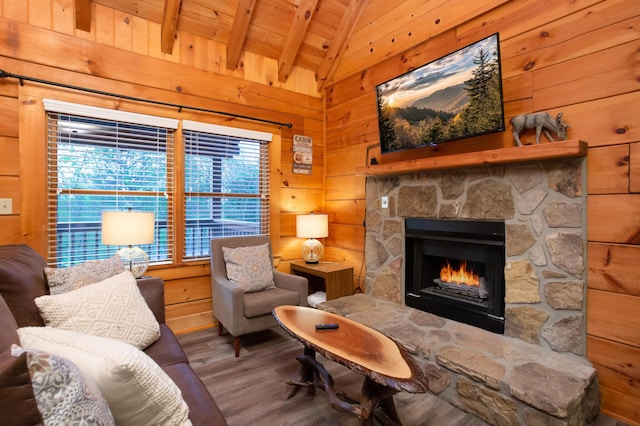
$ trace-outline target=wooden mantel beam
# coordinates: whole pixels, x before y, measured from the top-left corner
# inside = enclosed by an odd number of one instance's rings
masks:
[[[181,5],[181,0],[165,0],[165,3],[161,28],[161,51],[164,53],[171,54],[172,52],[177,30],[177,26]]]
[[[491,164],[505,164],[587,156],[588,143],[580,140],[568,140],[538,144],[463,153],[436,157],[428,157],[409,160],[371,165],[355,168],[358,175],[376,176],[395,175],[428,171],[468,167],[476,167]]]
[[[338,60],[344,53],[347,48],[347,42],[354,30],[355,24],[368,0],[350,0],[340,22],[326,55],[317,72],[316,78],[318,83],[318,91],[321,91],[327,81],[333,77],[338,64]]]
[[[232,70],[236,70],[241,54],[243,45],[246,38],[249,27],[255,8],[256,0],[240,0],[238,3],[236,14],[230,34],[227,49],[227,69]]]
[[[278,78],[281,83],[286,81],[292,69],[301,44],[303,40],[317,4],[318,0],[300,0],[299,4],[282,51],[278,62],[279,66]]]
[[[91,0],[75,0],[75,24],[76,28],[83,31],[90,32],[91,22]]]

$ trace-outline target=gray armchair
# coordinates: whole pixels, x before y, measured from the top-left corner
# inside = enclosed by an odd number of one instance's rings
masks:
[[[223,334],[223,326],[234,338],[235,357],[239,357],[240,342],[238,337],[246,334],[264,330],[277,326],[275,319],[271,313],[274,308],[281,305],[294,305],[307,306],[308,282],[306,278],[273,270],[275,288],[249,293],[244,293],[241,287],[227,278],[226,265],[222,248],[226,247],[233,248],[262,245],[269,242],[269,257],[273,259],[272,249],[269,237],[263,236],[241,236],[237,237],[224,237],[212,239],[210,243],[211,277],[213,313],[218,321],[219,336]]]

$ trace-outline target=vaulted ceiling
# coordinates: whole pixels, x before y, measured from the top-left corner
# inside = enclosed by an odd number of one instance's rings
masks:
[[[76,0],[76,27],[88,31],[91,23],[91,4],[95,3],[161,24],[161,48],[164,53],[172,53],[178,30],[197,35],[226,45],[226,65],[231,71],[239,66],[243,50],[278,60],[278,80],[285,82],[294,66],[312,70],[316,73],[319,89],[330,80],[342,55],[347,47],[347,43],[366,0],[134,0]]]

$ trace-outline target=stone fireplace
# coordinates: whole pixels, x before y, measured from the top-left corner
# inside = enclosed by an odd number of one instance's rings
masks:
[[[504,221],[491,221],[408,218],[405,221],[405,305],[501,334],[504,330],[504,308],[505,226]]]
[[[489,227],[495,222],[504,224],[504,245],[500,249],[504,257],[504,291],[499,300],[490,303],[502,306],[504,310],[489,314],[503,322],[503,329],[484,328],[561,352],[584,355],[585,335],[584,319],[586,223],[585,158],[568,159],[419,172],[389,176],[368,176],[366,187],[366,241],[365,254],[367,265],[365,293],[377,298],[416,307],[412,295],[417,291],[407,279],[413,279],[416,269],[407,269],[408,256],[416,257],[414,247],[422,245],[428,256],[436,256],[439,251],[429,252],[430,243],[411,243],[413,221],[426,219],[433,222],[476,221]],[[389,197],[388,208],[381,208],[381,196]],[[456,251],[455,247],[443,249]]]

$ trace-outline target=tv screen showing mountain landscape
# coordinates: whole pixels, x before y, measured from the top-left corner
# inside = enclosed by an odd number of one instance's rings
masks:
[[[385,153],[437,144],[442,142],[470,137],[504,130],[504,116],[502,98],[502,88],[499,46],[499,37],[497,33],[448,55],[377,86],[377,95],[381,153]]]

